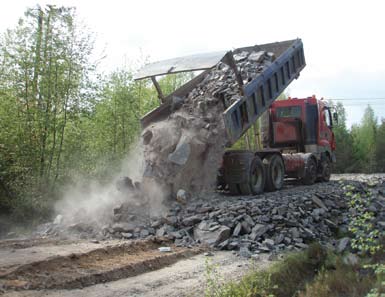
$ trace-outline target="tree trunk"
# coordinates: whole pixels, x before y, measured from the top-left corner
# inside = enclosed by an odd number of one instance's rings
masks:
[[[41,90],[40,94],[41,93],[45,94],[42,96],[43,101],[45,98],[44,125],[42,130],[41,141],[40,167],[40,178],[44,178],[45,174],[45,163],[46,149],[46,145],[48,134],[48,128],[50,115],[51,99],[51,53],[48,58],[48,45],[50,41],[50,23],[52,8],[50,8],[48,14],[46,25],[45,35],[44,56],[44,71],[43,73],[46,77],[45,81],[46,81],[45,85],[49,84],[48,85],[47,90]],[[46,65],[48,61],[48,73]],[[46,181],[43,182],[46,183]]]
[[[47,176],[50,178],[51,174],[52,164],[56,148],[56,134],[57,130],[56,125],[57,114],[58,96],[58,67],[56,62],[55,67],[55,84],[54,86],[55,90],[54,101],[53,120],[53,127],[52,142],[52,146],[50,154],[49,161]]]
[[[67,83],[67,85],[65,99],[63,109],[64,107],[64,117],[61,131],[59,147],[56,165],[56,172],[53,184],[54,187],[54,185],[58,179],[60,166],[60,162],[63,146],[64,139],[65,129],[67,122],[67,111],[71,85],[72,65],[70,65],[70,68],[68,72]]]
[[[40,53],[41,49],[42,33],[43,20],[44,14],[41,8],[39,6],[38,8],[39,12],[38,13],[38,20],[37,35],[35,49],[35,60],[34,64],[33,81],[33,92],[34,99],[36,99],[38,92],[38,83],[40,71],[40,58],[41,60]]]

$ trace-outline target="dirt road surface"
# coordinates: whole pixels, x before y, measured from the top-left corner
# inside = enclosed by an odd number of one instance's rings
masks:
[[[205,285],[205,278],[206,262],[209,261],[210,265],[219,265],[221,275],[226,279],[237,279],[252,265],[262,268],[272,263],[267,260],[267,255],[263,255],[255,264],[251,261],[244,258],[240,258],[229,252],[216,252],[211,256],[207,256],[200,254],[160,269],[132,277],[102,284],[93,285],[82,289],[65,290],[19,291],[8,292],[4,296],[10,297],[21,296],[27,297],[47,296],[54,297],[81,296],[110,297],[125,296],[166,296],[170,297],[183,296],[202,296]]]

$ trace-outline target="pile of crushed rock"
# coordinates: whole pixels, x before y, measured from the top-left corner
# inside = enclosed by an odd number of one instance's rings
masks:
[[[353,185],[356,192],[369,193],[370,198],[365,205],[368,211],[374,214],[374,226],[379,230],[385,231],[385,176],[381,176],[368,182],[352,181],[334,181],[307,186],[296,185],[277,192],[266,193],[258,196],[232,197],[217,193],[205,194],[198,195],[183,203],[174,202],[170,205],[166,214],[160,217],[138,216],[136,208],[124,203],[114,209],[112,214],[113,222],[99,229],[92,223],[84,222],[68,226],[62,223],[63,218],[58,217],[54,223],[46,224],[39,235],[61,235],[70,233],[87,238],[96,238],[100,240],[115,238],[128,239],[137,239],[155,237],[166,237],[173,240],[177,246],[192,246],[198,244],[202,244],[219,249],[228,250],[239,250],[243,257],[262,252],[277,252],[285,250],[305,249],[310,242],[316,241],[326,244],[333,242],[333,234],[339,231],[345,234],[348,230],[349,217],[354,210],[350,207],[349,202],[352,196],[347,195],[346,185]]]

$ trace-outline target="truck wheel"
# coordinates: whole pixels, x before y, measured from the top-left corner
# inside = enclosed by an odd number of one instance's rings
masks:
[[[239,187],[241,195],[249,195],[251,194],[250,185],[247,183],[243,183],[239,184]]]
[[[321,167],[322,173],[321,171],[322,176],[321,176],[320,180],[324,182],[328,182],[330,180],[331,172],[331,165],[329,160],[327,159],[321,163]]]
[[[231,195],[240,195],[240,194],[237,184],[231,183],[228,184],[229,191]]]
[[[265,158],[264,158],[263,162],[265,166],[266,180],[265,189],[268,191],[274,191],[279,190],[283,187],[285,170],[284,167],[284,163],[282,159],[279,155],[275,154],[274,155],[270,155]]]
[[[264,189],[265,185],[266,176],[265,175],[265,169],[262,161],[259,156],[255,156],[253,160],[252,160],[250,176],[250,186],[251,194],[255,194],[254,195],[262,193]]]
[[[302,179],[302,183],[306,185],[312,185],[316,181],[317,175],[317,166],[315,161],[313,158],[309,158],[306,162],[304,176]]]

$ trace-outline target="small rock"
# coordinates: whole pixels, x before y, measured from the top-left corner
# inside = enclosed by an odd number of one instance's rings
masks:
[[[76,223],[69,226],[68,225],[68,230],[72,231],[83,232],[87,232],[91,233],[92,231],[92,227],[86,223],[80,222],[81,223]]]
[[[348,254],[347,255],[343,257],[343,262],[347,265],[355,266],[359,263],[359,259],[358,258],[355,254],[350,253]]]
[[[113,231],[116,232],[133,232],[135,230],[136,226],[132,224],[128,223],[115,223],[112,227]]]
[[[145,145],[149,144],[153,136],[153,135],[152,131],[148,129],[149,130],[144,131],[142,135],[143,143]]]
[[[151,226],[153,228],[157,228],[161,226],[162,224],[161,220],[157,220],[153,222],[152,221]]]
[[[189,158],[191,152],[191,148],[189,143],[184,139],[182,140],[181,138],[181,140],[178,144],[173,153],[169,154],[168,158],[169,160],[170,161],[178,165],[185,165],[187,162]]]
[[[255,61],[253,62],[258,62],[258,63],[263,61],[265,54],[265,52],[264,51],[261,51],[257,52],[253,52],[248,56],[248,60]]]
[[[300,234],[297,228],[293,227],[295,228],[292,228],[290,229],[292,236],[293,239],[301,237],[300,236]]]
[[[127,176],[126,176],[119,178],[119,179],[116,183],[116,188],[120,191],[122,192],[132,190],[134,189],[134,185],[132,179]]]
[[[180,189],[177,191],[176,200],[179,202],[183,204],[186,204],[190,197],[190,195],[185,190],[181,189]]]
[[[275,237],[274,242],[276,244],[281,244],[279,243],[283,242],[284,238],[284,235],[280,233],[281,234],[279,234]]]
[[[218,243],[218,248],[222,250],[227,249],[227,248],[229,244],[229,239],[228,239],[224,241],[219,244]]]
[[[245,222],[248,222],[246,223],[250,226],[254,226],[255,224],[255,223],[252,218],[248,215],[245,215],[243,218]]]
[[[242,228],[242,224],[240,223],[238,223],[234,229],[233,234],[233,236],[238,237],[240,234]]]
[[[325,205],[318,197],[314,196],[312,198],[313,203],[317,205],[318,207],[322,208],[327,211],[327,207]]]
[[[304,249],[308,248],[308,245],[304,243],[300,242],[296,242],[295,245],[297,247],[302,248],[300,249]]]
[[[128,232],[122,232],[121,234],[123,238],[130,239],[133,237],[133,234]]]
[[[348,246],[349,242],[350,244],[350,239],[349,237],[345,237],[341,239],[338,242],[338,244],[336,250],[339,253],[341,253],[345,251]]]
[[[244,246],[243,245],[240,249],[239,254],[241,257],[246,258],[251,258],[252,254],[250,251],[248,247]]]
[[[239,242],[235,241],[233,241],[229,243],[227,247],[229,250],[233,250],[238,249],[239,245]]]
[[[199,215],[194,215],[189,217],[188,217],[182,220],[182,223],[186,226],[191,226],[196,224],[202,221],[201,217],[197,216]]]
[[[209,231],[202,229],[202,223],[201,223],[195,228],[194,229],[194,238],[195,240],[199,240],[200,242],[215,246],[229,238],[231,234],[231,230],[229,227],[221,225],[217,230],[213,231]]]
[[[255,241],[257,239],[267,232],[269,229],[269,225],[257,224],[252,228],[251,232],[250,236],[249,236],[251,240]]]
[[[246,221],[244,221],[241,223],[242,229],[243,230],[245,234],[249,234],[251,231],[251,229],[249,223]]]
[[[175,232],[170,232],[170,235],[177,239],[180,239],[184,236],[180,233],[182,232],[177,231]]]
[[[146,229],[144,229],[140,231],[140,235],[143,239],[144,238],[150,235],[150,232]]]
[[[268,238],[264,240],[263,243],[264,245],[270,249],[273,249],[274,248],[274,244],[275,244],[274,240]]]

